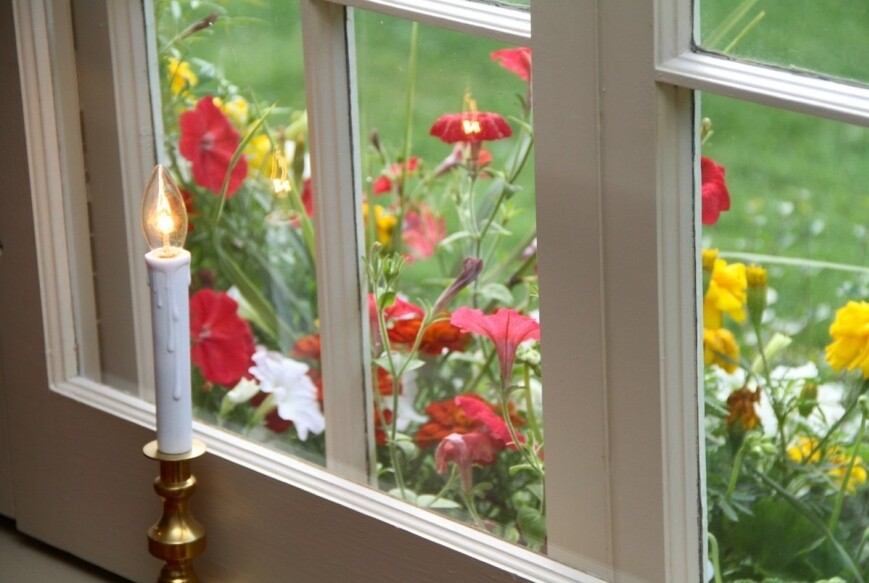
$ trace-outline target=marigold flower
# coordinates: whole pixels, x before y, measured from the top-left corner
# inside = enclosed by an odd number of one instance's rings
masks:
[[[816,439],[810,437],[800,436],[794,445],[788,447],[786,452],[789,458],[795,462],[800,463],[818,463],[821,459],[821,453]]]
[[[704,350],[704,361],[706,366],[714,364],[720,367],[730,374],[737,371],[740,352],[734,336],[730,331],[724,328],[710,329],[704,328],[703,334]]]
[[[826,347],[825,356],[827,361],[835,371],[840,371],[844,369],[850,371],[859,368],[865,378],[869,379],[869,303],[862,301],[850,301],[837,311],[834,322],[830,326],[829,332],[834,341]]]
[[[378,242],[385,246],[390,245],[392,238],[392,232],[398,220],[396,216],[387,213],[386,209],[381,205],[375,205],[374,210],[375,222]],[[369,205],[366,201],[363,205],[363,214],[364,220],[368,220]]]
[[[248,123],[250,105],[244,97],[237,95],[225,101],[218,97],[213,98],[214,103],[228,118],[237,127],[243,127]]]
[[[737,322],[742,322],[745,318],[744,306],[747,299],[746,293],[747,285],[745,265],[740,263],[728,264],[724,259],[716,259],[709,285],[704,298],[704,327],[712,329],[719,328],[723,325],[722,313],[726,313]]]
[[[239,135],[226,117],[213,102],[212,97],[204,97],[197,102],[195,109],[185,111],[178,120],[181,133],[179,141],[179,149],[183,157],[191,162],[193,179],[199,185],[216,193],[220,192],[224,179],[229,169],[230,162],[240,143]],[[247,175],[247,162],[242,154],[233,168],[229,179],[226,196],[232,196],[241,185]]]
[[[188,62],[170,56],[167,59],[167,69],[171,91],[173,95],[179,95],[186,92],[191,88],[198,84],[198,77],[192,70]]]
[[[466,307],[460,307],[453,313],[450,320],[452,324],[466,331],[488,336],[495,345],[500,365],[500,370],[503,386],[507,387],[511,378],[517,346],[527,340],[540,339],[540,326],[538,322],[511,309],[500,309],[493,315],[485,315],[479,310]]]
[[[708,291],[714,269],[715,263],[718,257],[718,249],[703,249],[701,255],[703,290],[704,298]]]
[[[190,298],[191,361],[199,367],[205,380],[227,387],[233,387],[247,374],[255,348],[253,337],[249,323],[238,316],[238,304],[225,293],[203,288]]]
[[[829,462],[834,466],[827,473],[837,484],[841,488],[844,482],[849,466],[852,461],[852,457],[845,454],[840,448],[836,448],[829,458]],[[855,456],[854,462],[845,490],[852,495],[856,492],[858,486],[865,484],[867,480],[867,471],[860,456]]]
[[[747,303],[749,319],[755,328],[759,328],[762,322],[763,314],[767,305],[768,278],[766,269],[756,265],[750,265],[746,268],[747,290]]]
[[[753,391],[746,386],[734,391],[728,396],[726,404],[727,404],[728,414],[726,421],[728,427],[732,427],[738,420],[739,424],[739,429],[746,431],[754,428],[759,424],[760,419],[755,409],[755,404],[760,402],[760,388]]]
[[[725,168],[710,158],[701,156],[702,208],[702,224],[707,225],[714,225],[718,220],[721,213],[730,209],[730,195],[725,180]]]
[[[493,60],[509,71],[517,75],[523,80],[527,82],[531,80],[532,51],[530,47],[516,47],[493,51],[490,56]]]

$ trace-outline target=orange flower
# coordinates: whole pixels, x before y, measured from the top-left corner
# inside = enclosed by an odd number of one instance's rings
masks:
[[[463,351],[467,346],[471,336],[445,320],[437,320],[428,326],[423,333],[419,348],[421,353],[436,356],[441,355],[445,351]],[[390,342],[412,345],[417,335],[422,322],[420,318],[397,320],[389,331]]]
[[[752,392],[746,385],[741,388],[733,391],[727,398],[727,403],[728,415],[726,419],[726,423],[730,428],[735,422],[739,421],[741,429],[745,431],[753,429],[759,424],[760,420],[755,410],[754,404],[760,402],[760,388]]]
[[[422,448],[435,446],[450,434],[465,434],[481,430],[484,425],[482,421],[471,419],[453,398],[431,403],[426,407],[425,412],[431,420],[420,427],[415,437],[416,444]],[[463,395],[462,399],[469,399],[478,401],[488,407],[492,412],[500,415],[500,409],[479,396],[475,395]],[[512,403],[510,407],[511,420],[516,428],[524,425],[524,420],[518,416]]]

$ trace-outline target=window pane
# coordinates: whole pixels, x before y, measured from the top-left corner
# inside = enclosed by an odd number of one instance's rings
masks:
[[[513,541],[541,550],[544,541],[541,393],[538,343],[534,187],[529,83],[530,50],[356,10],[358,88],[364,176],[366,228],[373,336],[371,340],[377,435],[377,475],[381,487],[395,495],[461,519]]]
[[[857,582],[866,569],[865,534],[869,525],[865,426],[869,411],[857,401],[866,392],[869,373],[869,279],[866,186],[869,175],[865,160],[869,150],[869,130],[709,95],[702,96],[702,180],[704,319],[708,528],[718,542],[709,549],[725,580],[815,580],[836,578]]]
[[[862,58],[869,46],[869,36],[866,32],[869,21],[869,4],[864,2],[796,0],[785,2],[773,2],[765,0],[743,0],[739,2],[724,0],[702,0],[700,6],[699,44],[703,49],[720,52],[737,57],[788,67],[811,70],[824,75],[862,81],[869,81],[869,73]]]
[[[220,5],[157,1],[157,40],[164,133],[163,150],[172,175],[182,189],[191,219],[187,247],[192,255],[191,318],[194,406],[199,418],[322,463],[325,437],[318,361],[316,283],[306,148],[306,125],[299,3],[280,1]]]
[[[531,0],[471,0],[473,1],[497,6],[515,8],[522,8],[526,9],[530,7]]]

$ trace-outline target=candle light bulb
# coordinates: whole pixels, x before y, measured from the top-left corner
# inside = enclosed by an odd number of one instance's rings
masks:
[[[149,248],[164,257],[171,257],[177,255],[183,247],[186,238],[188,226],[187,215],[182,195],[166,169],[161,165],[157,165],[152,172],[144,192],[142,200],[142,230]]]

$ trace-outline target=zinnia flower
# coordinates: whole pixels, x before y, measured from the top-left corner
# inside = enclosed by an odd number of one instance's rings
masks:
[[[470,492],[473,487],[472,467],[474,463],[489,464],[495,461],[496,445],[489,434],[475,432],[464,434],[453,433],[447,436],[441,441],[436,450],[435,457],[436,471],[441,474],[448,473],[448,464],[453,463],[458,466],[463,487],[466,492]]]
[[[232,126],[227,118],[214,103],[212,97],[204,97],[197,102],[195,109],[184,112],[179,119],[181,134],[179,142],[179,150],[184,157],[191,162],[193,179],[197,184],[219,194],[226,175],[229,170],[229,164],[240,143],[239,134]],[[230,175],[226,195],[228,197],[234,194],[241,185],[247,175],[247,164],[244,156],[240,156]]]
[[[293,422],[299,437],[302,441],[306,440],[309,433],[320,434],[325,428],[325,420],[317,400],[317,388],[307,375],[308,365],[295,361],[279,353],[270,351],[263,347],[258,347],[253,356],[254,366],[250,368],[250,372],[260,383],[261,391],[274,394],[278,417]]]
[[[249,323],[238,315],[238,304],[225,293],[203,288],[190,298],[190,329],[192,344],[191,359],[200,369],[204,378],[208,381],[227,387],[234,387],[248,371],[255,348],[252,334]]]
[[[451,398],[431,403],[424,409],[429,418],[418,430],[415,437],[416,443],[422,448],[435,446],[450,433],[463,434],[474,432],[489,432],[483,422],[468,415],[463,408],[458,405],[455,398]],[[495,414],[499,413],[497,408],[478,395],[461,395],[462,399],[477,400]],[[521,426],[524,422],[516,413],[511,402],[510,411],[511,420],[515,426]],[[502,441],[497,439],[498,451],[506,446]]]
[[[849,301],[846,305],[838,310],[829,331],[833,341],[826,348],[825,356],[827,361],[835,371],[860,369],[865,380],[869,378],[869,303],[862,301]]]
[[[738,367],[739,353],[739,349],[734,336],[730,331],[724,328],[710,329],[704,328],[703,334],[704,350],[704,361],[706,365],[716,364],[729,373],[735,372]]]
[[[704,301],[704,327],[711,329],[720,328],[723,323],[722,313],[726,313],[736,321],[741,323],[745,318],[744,306],[747,300],[747,281],[745,265],[740,263],[728,264],[724,259],[715,259],[714,266]]]
[[[527,340],[540,340],[540,327],[538,322],[511,309],[501,308],[493,315],[485,315],[479,310],[462,306],[453,313],[450,320],[452,324],[468,332],[486,335],[494,342],[498,356],[503,387],[508,387],[512,373],[517,345]]]
[[[531,78],[532,50],[528,47],[517,47],[493,51],[490,56],[493,60],[509,71],[515,74],[528,83]]]
[[[518,448],[516,443],[514,443],[507,425],[504,419],[493,411],[491,407],[483,401],[466,396],[459,396],[455,398],[456,405],[460,407],[468,418],[480,422],[485,428],[487,433],[499,441],[503,446],[514,451]],[[520,433],[517,437],[520,443],[524,443],[524,437]]]
[[[730,195],[725,180],[725,168],[714,161],[710,158],[701,156],[701,172],[702,224],[707,225],[714,225],[718,220],[721,213],[730,209]]]

